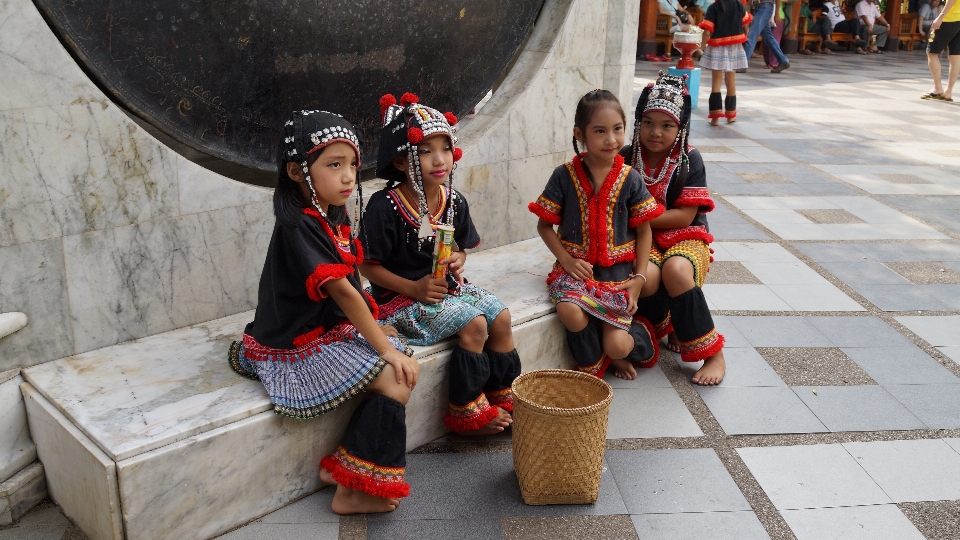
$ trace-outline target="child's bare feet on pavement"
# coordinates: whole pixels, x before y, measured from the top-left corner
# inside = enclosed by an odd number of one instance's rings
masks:
[[[330,472],[321,466],[319,474],[320,481],[326,486],[334,485],[334,486],[339,484],[334,478]]]
[[[499,415],[493,419],[484,426],[478,429],[460,432],[457,434],[465,436],[492,435],[503,431],[512,424],[512,417],[510,413],[504,409],[497,407]]]
[[[353,490],[342,485],[338,485],[331,504],[331,507],[334,512],[341,515],[392,512],[398,507],[400,503],[399,499],[377,497],[358,490]]]
[[[722,351],[705,360],[702,366],[693,376],[691,380],[694,384],[703,385],[717,385],[722,381],[725,373],[725,360]]]
[[[637,374],[636,370],[631,362],[625,359],[611,359],[610,366],[613,370],[613,373],[616,377],[627,380],[632,380],[636,378]]]
[[[709,121],[709,125],[714,126],[719,126],[719,119],[717,118],[710,118]]]
[[[667,349],[673,352],[680,353],[681,351],[679,342],[676,336],[675,332],[670,332],[668,335],[665,346]]]

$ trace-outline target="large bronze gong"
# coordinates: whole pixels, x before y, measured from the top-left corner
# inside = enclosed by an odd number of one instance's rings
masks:
[[[378,98],[385,93],[416,92],[426,104],[463,115],[482,98],[519,48],[544,0],[178,0],[36,0],[60,37],[98,84],[135,115],[190,148],[259,171],[275,171],[274,155],[280,126],[292,109],[319,108],[339,113],[363,128],[368,138],[363,160],[375,160],[379,128]]]

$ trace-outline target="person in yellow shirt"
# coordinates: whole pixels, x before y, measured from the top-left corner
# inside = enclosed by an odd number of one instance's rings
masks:
[[[930,26],[930,36],[926,50],[927,54],[928,66],[934,81],[934,91],[921,96],[924,99],[930,99],[953,102],[952,92],[960,71],[960,0],[948,0],[943,10]],[[946,48],[948,49],[949,70],[946,91],[944,91],[941,80],[941,65],[938,54]]]

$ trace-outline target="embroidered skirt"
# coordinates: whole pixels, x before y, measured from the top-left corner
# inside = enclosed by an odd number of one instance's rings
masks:
[[[739,69],[746,69],[748,66],[748,60],[742,44],[732,44],[734,45],[714,46],[708,46],[706,50],[700,58],[700,66],[704,68],[716,71],[735,71]]]
[[[359,393],[377,377],[386,364],[371,345],[349,323],[341,323],[309,343],[296,349],[275,349],[261,345],[250,335],[244,334],[242,341],[232,343],[229,354],[230,365],[238,374],[261,382],[267,391],[276,413],[298,419],[314,418],[332,410]],[[388,338],[394,347],[412,356],[412,352],[400,338]]]
[[[554,303],[569,302],[576,304],[589,315],[622,330],[629,330],[632,322],[632,317],[628,312],[629,304],[627,294],[623,291],[616,290],[612,284],[602,282],[578,280],[569,275],[558,262],[554,266],[547,280],[550,297]]]
[[[436,304],[425,304],[408,297],[399,295],[392,300],[380,306],[380,322],[393,326],[404,336],[411,345],[423,346],[430,345],[454,335],[461,330],[472,320],[481,315],[486,317],[488,327],[506,307],[495,295],[477,286],[470,284],[463,284],[456,293],[445,296],[443,300]]]

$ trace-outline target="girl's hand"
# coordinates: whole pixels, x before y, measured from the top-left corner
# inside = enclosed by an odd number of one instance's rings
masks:
[[[381,330],[385,336],[390,337],[399,337],[398,331],[392,326],[384,324],[380,324],[382,325],[378,325]]]
[[[434,278],[429,274],[415,282],[414,298],[419,301],[426,304],[435,304],[441,302],[447,294],[447,283],[446,279],[440,278]]]
[[[387,363],[394,367],[397,377],[397,384],[403,384],[412,389],[417,383],[419,372],[419,364],[415,359],[404,354],[391,347],[385,352],[381,356]]]
[[[442,265],[447,265],[447,269],[455,276],[456,280],[462,284],[462,275],[466,257],[466,253],[462,251],[452,252],[451,256],[439,262]]]
[[[626,291],[628,295],[628,315],[634,315],[638,308],[638,303],[639,295],[644,283],[643,278],[633,278],[628,281],[617,286],[616,289]]]
[[[561,261],[561,265],[568,274],[577,279],[583,281],[593,278],[592,266],[587,262],[568,255],[565,260]]]

